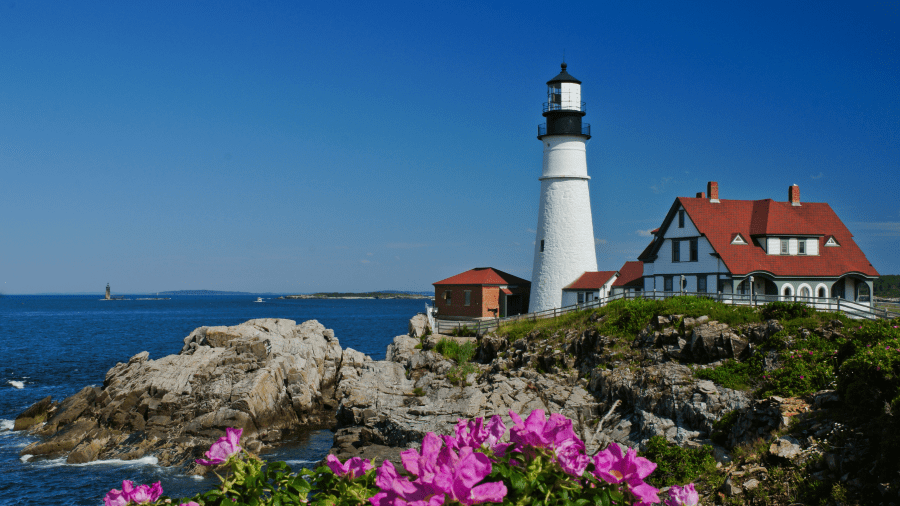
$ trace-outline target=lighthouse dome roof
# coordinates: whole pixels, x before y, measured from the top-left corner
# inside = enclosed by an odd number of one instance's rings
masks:
[[[557,83],[568,82],[572,83],[581,84],[581,82],[566,71],[567,65],[564,61],[561,65],[561,72],[556,76],[552,79],[547,82],[548,85],[552,83]]]

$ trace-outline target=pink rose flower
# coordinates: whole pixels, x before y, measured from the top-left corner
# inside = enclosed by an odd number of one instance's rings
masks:
[[[670,497],[664,502],[665,506],[696,506],[699,502],[699,495],[696,491],[693,483],[681,487],[673,486],[669,491]]]
[[[155,502],[162,494],[161,482],[157,482],[151,486],[144,484],[133,489],[128,496],[131,502],[138,504],[147,504],[151,502]],[[123,484],[123,490],[124,488],[124,482]]]
[[[657,466],[646,458],[638,457],[635,450],[629,448],[624,456],[618,444],[612,443],[603,451],[594,456],[595,468],[593,472],[596,477],[612,484],[626,483],[630,492],[637,498],[639,502],[650,503],[659,502],[657,489],[643,482],[643,481]]]
[[[130,503],[139,504],[147,504],[156,501],[162,494],[161,482],[157,482],[151,486],[147,485],[141,485],[136,488],[131,480],[124,480],[122,483],[122,490],[113,489],[108,492],[104,498],[104,506],[125,506]]]
[[[363,476],[369,470],[373,468],[370,460],[357,457],[349,458],[343,465],[336,456],[329,454],[326,458],[326,464],[336,475],[344,477],[348,475],[351,480]]]
[[[105,495],[104,500],[104,506],[126,506],[129,501],[124,496],[123,491],[116,489],[112,489]]]
[[[221,464],[227,461],[229,457],[241,451],[239,441],[242,433],[242,429],[226,428],[226,435],[213,444],[205,454],[208,460],[197,459],[196,462],[205,466],[212,466]]]

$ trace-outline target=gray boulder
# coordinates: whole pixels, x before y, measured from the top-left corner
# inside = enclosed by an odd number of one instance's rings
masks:
[[[334,388],[343,363],[358,365],[369,360],[359,352],[341,349],[333,333],[314,320],[299,325],[286,319],[257,319],[232,327],[200,327],[185,338],[181,353],[151,360],[147,352],[139,353],[125,363],[119,363],[107,372],[103,387],[87,387],[66,399],[51,412],[45,409],[46,399],[23,413],[21,428],[45,437],[22,450],[20,454],[51,457],[66,455],[70,463],[78,463],[110,458],[132,459],[154,454],[163,466],[189,464],[230,427],[243,427],[245,445],[252,450],[261,448],[264,441],[277,441],[287,431],[305,426],[333,424]],[[49,419],[42,422],[40,412],[48,412]]]

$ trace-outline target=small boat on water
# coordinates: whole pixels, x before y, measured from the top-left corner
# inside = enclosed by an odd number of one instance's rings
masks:
[[[262,297],[258,297],[256,301],[254,302],[260,302],[258,303],[264,302],[263,298]]]

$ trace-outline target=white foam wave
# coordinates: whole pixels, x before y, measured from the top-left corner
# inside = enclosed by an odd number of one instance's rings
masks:
[[[13,429],[14,425],[14,420],[12,420],[0,419],[0,431],[9,431]]]
[[[15,388],[20,389],[24,389],[24,382],[20,381],[12,380],[8,380],[8,384],[12,385]]]
[[[53,467],[64,466],[81,467],[99,465],[122,466],[148,465],[153,466],[158,464],[158,458],[150,456],[138,459],[130,460],[113,459],[105,460],[99,460],[85,463],[75,464],[66,464],[67,457],[62,457],[55,459],[33,461],[32,464],[42,467]],[[31,458],[30,454],[28,457]]]
[[[320,461],[316,460],[304,460],[300,459],[302,460],[286,460],[285,462],[290,465],[297,465],[314,464]]]
[[[103,460],[98,460],[90,462],[78,464],[73,464],[73,466],[80,467],[84,466],[101,465],[158,465],[158,458],[151,456],[138,459],[128,460],[115,459]]]
[[[20,461],[23,462],[27,462],[34,456],[30,454],[25,454],[20,457]]]

